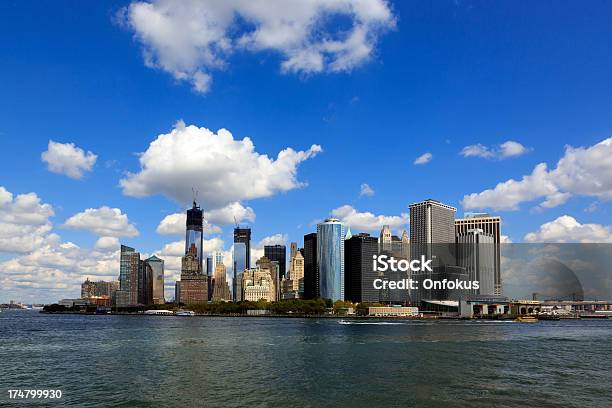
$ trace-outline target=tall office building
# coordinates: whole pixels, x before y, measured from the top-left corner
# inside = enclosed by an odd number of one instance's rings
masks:
[[[344,300],[344,255],[345,227],[343,223],[332,217],[317,225],[317,267],[319,279],[319,283],[320,297],[333,300],[331,301]]]
[[[138,303],[144,305],[149,305],[153,303],[152,298],[152,292],[153,284],[152,280],[153,272],[150,264],[144,261],[140,260],[139,262],[138,277]]]
[[[298,252],[297,242],[291,242],[290,247],[290,256],[289,261],[291,264],[291,260],[295,257],[297,252]]]
[[[238,274],[251,267],[250,256],[251,228],[241,228],[238,226],[234,228],[233,237],[233,241],[234,245],[233,258],[234,263],[232,285],[232,293],[234,301],[239,301],[238,296]]]
[[[228,283],[227,284],[226,269],[225,265],[221,263],[221,264],[216,265],[215,269],[214,278],[214,286],[212,298],[213,301],[230,301],[232,300]]]
[[[233,252],[233,270],[232,289],[233,301],[239,301],[241,300],[240,296],[241,292],[240,285],[241,287],[241,273],[247,269],[246,243],[238,242],[234,243]]]
[[[206,272],[207,276],[210,276],[214,274],[214,270],[213,257],[211,256],[207,256],[205,261],[206,263]]]
[[[241,243],[245,244],[245,250],[246,268],[251,268],[250,255],[251,228],[242,228],[238,227],[234,229],[234,243]]]
[[[433,243],[450,243],[455,242],[455,218],[456,208],[431,199],[428,199],[422,202],[414,203],[409,206],[410,212],[410,242],[419,244],[424,243],[430,244]]]
[[[273,261],[278,262],[279,268],[279,278],[281,279],[286,276],[286,246],[278,244],[276,245],[264,245],[264,256]]]
[[[401,241],[401,257],[405,259],[410,259],[410,241],[409,236],[406,230],[404,230],[402,234]]]
[[[121,244],[120,253],[120,274],[119,279],[120,285],[120,289],[116,294],[116,306],[123,307],[130,305],[136,305],[138,302],[138,281],[139,273],[140,255],[135,249]]]
[[[312,299],[320,297],[319,284],[319,279],[317,265],[317,233],[311,233],[304,236],[304,246],[303,250],[304,264],[304,299]]]
[[[467,231],[458,233],[457,238],[457,258],[458,266],[465,268],[470,281],[479,281],[479,289],[473,294],[486,295],[495,295],[495,248],[493,235],[484,233],[482,229],[471,229]]]
[[[500,268],[501,254],[501,218],[498,216],[491,216],[485,213],[466,213],[464,219],[455,219],[455,233],[457,237],[471,230],[482,230],[482,234],[493,236],[494,265],[493,267],[494,281],[494,294],[499,296],[503,294]]]
[[[381,230],[379,240],[379,251],[381,252],[385,251],[387,252],[391,252],[392,250],[392,235],[391,230],[389,225],[384,225]]]
[[[223,252],[219,251],[215,251],[217,252],[214,252],[214,270],[216,270],[216,266],[222,264],[224,264],[224,256]]]
[[[189,253],[191,247],[194,245],[196,249],[195,254],[200,264],[200,270],[202,270],[203,262],[203,212],[194,200],[192,209],[187,210],[186,225],[185,254]]]
[[[181,280],[176,282],[175,293],[176,302],[186,304],[204,303],[209,300],[208,291],[210,281],[206,275],[202,272],[200,259],[197,256],[197,247],[193,242],[186,255],[182,257],[181,268]]]
[[[152,304],[165,304],[165,300],[164,273],[164,260],[161,259],[154,255],[144,261],[151,267],[152,279]]]
[[[380,291],[374,288],[373,283],[375,279],[379,278],[378,273],[374,269],[372,264],[373,256],[378,254],[379,242],[376,238],[365,233],[361,233],[352,237],[344,242],[345,262],[344,266],[345,270],[345,300],[349,300],[353,302],[378,302],[381,300]]]
[[[456,262],[454,258],[454,244],[452,249],[450,245],[455,243],[455,218],[456,208],[428,198],[427,200],[410,205],[410,233],[411,259],[418,259],[423,255],[428,259],[434,259],[434,264],[443,265],[454,265]]]

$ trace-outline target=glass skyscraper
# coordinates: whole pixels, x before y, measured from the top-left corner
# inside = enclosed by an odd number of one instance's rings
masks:
[[[233,254],[233,268],[232,291],[233,299],[237,300],[236,296],[238,291],[238,279],[241,273],[247,268],[246,257],[246,243],[238,242],[234,243]]]
[[[317,225],[317,265],[319,280],[320,297],[330,299],[334,302],[338,300],[344,300],[344,241],[346,232],[345,227],[339,220],[331,218]]]
[[[250,268],[250,252],[251,228],[240,228],[239,226],[234,229],[234,237],[233,244],[234,242],[233,261],[233,271],[232,294],[235,302],[237,299],[237,275],[245,270]]]
[[[203,256],[202,250],[203,246],[203,212],[194,200],[192,209],[187,210],[186,230],[185,249],[185,254],[189,253],[189,248],[194,244],[196,248],[196,255],[200,263],[200,270],[202,270]]]

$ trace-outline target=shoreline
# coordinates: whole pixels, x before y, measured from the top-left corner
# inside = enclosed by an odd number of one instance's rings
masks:
[[[348,319],[353,320],[392,320],[415,321],[428,321],[437,320],[446,321],[450,320],[455,321],[513,321],[517,316],[512,316],[501,318],[485,318],[479,317],[468,318],[430,315],[432,316],[407,317],[401,316],[363,316],[347,315],[343,316],[337,315],[314,315],[292,314],[288,315],[278,314],[265,314],[259,315],[237,314],[195,314],[191,316],[163,315],[149,315],[142,313],[116,312],[110,313],[81,312],[63,311],[54,312],[41,311],[38,313],[49,315],[83,315],[106,316],[126,316],[149,317],[201,317],[199,318],[214,317],[243,318],[270,318],[277,319],[281,318],[296,319],[329,319],[344,320]],[[599,320],[608,320],[608,317],[601,317],[597,318],[574,316],[576,317],[562,317],[558,319],[548,319],[544,318],[538,319],[538,321]]]

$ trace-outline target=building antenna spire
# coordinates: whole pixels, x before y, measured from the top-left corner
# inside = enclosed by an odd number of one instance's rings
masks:
[[[196,206],[196,202],[198,194],[199,191],[194,187],[192,187],[193,203],[194,208]]]

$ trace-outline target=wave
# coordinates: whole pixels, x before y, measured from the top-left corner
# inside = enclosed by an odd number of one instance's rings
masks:
[[[349,321],[342,320],[338,321],[339,324],[348,325],[404,325],[407,323],[399,322],[363,322]]]

